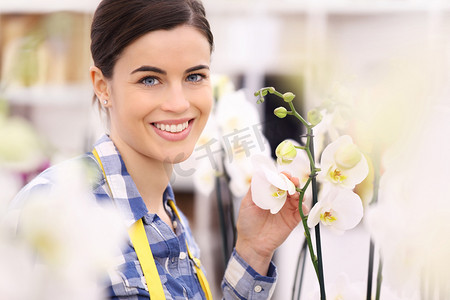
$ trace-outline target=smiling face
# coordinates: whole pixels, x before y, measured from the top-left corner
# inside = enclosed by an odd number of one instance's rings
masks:
[[[107,107],[110,117],[110,136],[121,153],[125,156],[129,153],[141,155],[158,161],[175,163],[186,159],[191,153],[207,121],[212,103],[212,92],[210,80],[210,46],[205,36],[196,29],[186,25],[182,25],[170,30],[160,30],[149,32],[126,47],[115,64],[112,78],[106,81],[108,102]]]

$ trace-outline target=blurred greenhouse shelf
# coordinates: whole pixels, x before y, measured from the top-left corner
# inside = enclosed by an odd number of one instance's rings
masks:
[[[89,99],[92,98],[93,92],[92,86],[89,84],[69,84],[65,85],[36,85],[28,87],[19,87],[11,89],[7,89],[3,95],[11,104],[22,105],[31,105],[35,106],[39,105],[70,106],[76,106],[82,104],[83,102],[90,103]]]
[[[93,12],[100,1],[98,0],[67,0],[63,1],[57,0],[41,0],[37,1],[33,0],[15,0],[13,1],[5,0],[0,2],[0,13],[43,13],[59,11],[87,12]]]
[[[406,0],[402,1],[396,0],[380,0],[376,1],[360,0],[245,0],[203,0],[208,12],[212,14],[237,13],[238,14],[256,12],[263,10],[269,10],[273,12],[287,14],[294,14],[307,12],[313,9],[319,8],[330,14],[365,14],[416,11],[422,11],[432,9],[439,7],[450,11],[450,3],[445,0]],[[0,13],[21,13],[25,12],[32,13],[62,11],[87,12],[93,12],[100,1],[101,0],[69,0],[65,1],[55,0],[17,0],[13,1],[0,1]]]
[[[327,14],[368,14],[391,13],[414,12],[420,12],[437,9],[442,9],[450,12],[450,2],[445,0],[406,0],[402,1],[390,0],[380,0],[376,1],[360,0],[269,0],[249,0],[245,1],[239,0],[203,0],[207,10],[211,14],[235,14],[239,15],[266,12],[291,15],[294,14],[300,14],[318,11]]]

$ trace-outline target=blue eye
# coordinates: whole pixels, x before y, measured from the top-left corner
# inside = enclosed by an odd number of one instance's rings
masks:
[[[141,80],[141,81],[144,85],[148,86],[152,86],[158,84],[159,82],[159,80],[154,77],[146,77]]]
[[[204,77],[203,75],[199,74],[191,74],[187,76],[187,81],[193,82],[197,82],[201,81]]]

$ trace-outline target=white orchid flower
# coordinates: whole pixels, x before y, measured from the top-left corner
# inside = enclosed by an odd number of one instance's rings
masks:
[[[324,225],[329,227],[337,233],[342,233],[347,230],[354,228],[361,221],[363,214],[363,209],[362,202],[358,195],[348,189],[340,188],[329,185],[324,187],[324,189],[320,196],[323,196],[314,206],[311,210],[307,222],[309,227],[312,228],[320,222]]]
[[[291,195],[295,194],[296,190],[295,186],[287,177],[287,176],[279,172],[276,168],[271,158],[261,155],[255,155],[251,157],[255,168],[255,172],[252,178],[251,185],[252,199],[256,205],[263,209],[268,210],[273,214],[278,213],[285,204],[288,194]]]
[[[319,178],[323,181],[332,183],[345,188],[352,189],[358,184],[363,181],[366,176],[368,175],[369,169],[367,161],[363,154],[353,142],[351,137],[347,135],[340,137],[336,140],[328,145],[324,150],[321,159],[321,170],[319,173]]]

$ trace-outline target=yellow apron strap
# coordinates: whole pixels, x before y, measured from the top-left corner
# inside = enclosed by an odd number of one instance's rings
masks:
[[[150,299],[154,299],[159,300],[166,299],[163,288],[150,246],[148,240],[143,224],[142,219],[139,219],[131,226],[128,232],[132,243],[134,247],[139,261],[141,265],[150,295]],[[108,183],[105,172],[97,151],[94,149],[92,152],[94,156],[97,160],[99,164],[102,169],[105,179]]]
[[[140,262],[150,295],[150,299],[157,299],[155,300],[166,299],[162,285],[156,266],[146,233],[143,224],[142,219],[137,220],[128,231],[129,235],[136,252],[139,262]],[[193,256],[189,249],[187,241],[186,240],[186,245],[189,258],[193,261],[197,276],[200,284],[207,300],[213,300],[210,288],[205,275],[201,268],[201,261]],[[103,172],[106,181],[111,191],[104,169],[97,151],[94,149],[92,152],[99,164]],[[168,202],[174,212],[180,221],[181,223],[182,220],[176,207],[173,201],[169,200]],[[157,278],[159,280],[150,280],[153,278]]]
[[[201,268],[201,263],[199,259],[193,256],[189,249],[189,247],[187,242],[186,240],[186,245],[189,258],[194,262],[194,264],[199,282],[205,295],[207,300],[211,300],[213,299],[209,285],[205,275]],[[181,222],[183,221],[182,220],[176,207],[173,201],[169,200],[168,202],[170,206],[180,221]]]
[[[165,297],[163,288],[151,250],[145,231],[142,219],[138,219],[132,226],[129,230],[129,234],[133,245],[137,254],[137,256],[142,268],[144,276],[146,280],[150,296],[150,299],[166,299]]]

